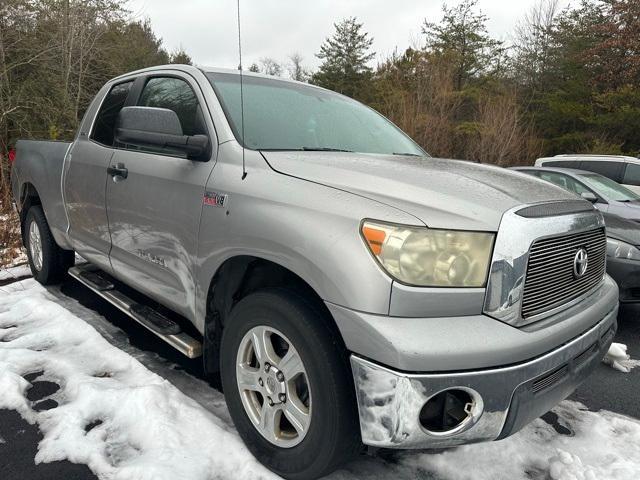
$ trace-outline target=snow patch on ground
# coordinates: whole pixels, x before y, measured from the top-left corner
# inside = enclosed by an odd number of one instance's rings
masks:
[[[373,461],[356,463],[334,477],[343,480],[361,478],[381,480],[391,478],[454,480],[509,480],[524,479],[547,480],[638,480],[640,476],[640,421],[605,411],[589,412],[580,403],[565,401],[554,409],[562,426],[571,430],[568,435],[560,434],[550,425],[541,419],[536,420],[516,434],[502,441],[465,446],[440,452],[420,453],[402,452],[395,455],[392,463],[382,464]]]
[[[640,365],[640,361],[631,359],[627,352],[627,345],[613,342],[603,361],[605,364],[609,365],[614,369],[624,373],[629,373],[634,368]]]
[[[89,325],[55,302],[55,298],[32,279],[2,287],[0,298],[0,408],[16,410],[29,422],[38,424],[44,436],[35,459],[37,463],[67,459],[75,463],[86,463],[100,478],[119,479],[151,479],[272,478],[272,474],[259,465],[227,423],[213,415],[161,377],[149,371],[133,357],[114,347]],[[57,383],[61,388],[53,396],[60,406],[37,413],[25,396],[30,384],[23,376],[38,371],[45,372],[39,378]]]
[[[5,268],[0,269],[0,281],[6,281],[8,280],[22,278],[27,276],[31,276],[31,272],[29,267],[26,263],[21,265]]]

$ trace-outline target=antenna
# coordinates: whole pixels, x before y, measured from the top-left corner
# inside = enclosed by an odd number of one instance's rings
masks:
[[[240,0],[237,0],[237,13],[238,35],[239,66],[238,66],[240,78],[241,121],[242,150],[242,166],[243,170],[242,177],[243,181],[247,175],[245,164],[245,145],[244,147],[245,139],[244,116],[243,80],[242,52],[241,35],[241,27],[240,4]]]

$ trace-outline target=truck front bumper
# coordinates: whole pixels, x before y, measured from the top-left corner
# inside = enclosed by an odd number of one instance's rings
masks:
[[[618,286],[606,275],[599,288],[579,302],[541,321],[518,328],[482,314],[459,317],[394,317],[364,313],[327,303],[347,347],[352,352],[351,363],[358,404],[362,439],[365,444],[385,448],[439,448],[504,438],[547,411],[573,392],[602,359],[617,332]],[[466,412],[442,410],[442,415],[461,419],[453,428],[433,428],[434,411],[455,402],[459,398]]]
[[[362,440],[367,445],[384,448],[439,448],[471,443],[501,439],[517,431],[529,422],[548,411],[573,392],[600,362],[611,344],[617,328],[616,318],[618,309],[617,304],[601,321],[584,333],[558,348],[539,357],[523,363],[499,368],[448,373],[422,374],[405,373],[385,367],[355,355],[350,356],[358,404]],[[426,404],[439,393],[453,390],[467,392],[473,401],[467,404],[467,417],[450,430],[431,431],[423,424],[422,415]]]

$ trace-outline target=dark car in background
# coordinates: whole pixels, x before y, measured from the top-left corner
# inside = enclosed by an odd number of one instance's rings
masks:
[[[635,223],[614,215],[604,213],[607,236],[607,272],[618,284],[620,292],[620,302],[625,306],[640,306],[640,226]]]
[[[640,305],[640,224],[611,213],[601,207],[605,219],[607,238],[607,272],[619,285],[621,306],[636,308]],[[590,189],[591,185],[600,185],[599,179],[592,180],[593,176],[602,177],[596,174],[569,169],[553,168],[517,167],[512,169],[532,175],[555,184],[584,198],[590,198],[591,194],[597,195],[594,190]],[[620,189],[612,188],[616,192]],[[605,205],[596,203],[600,207]],[[607,190],[606,195],[611,193]]]
[[[592,202],[601,212],[617,215],[626,219],[640,222],[640,196],[634,192],[605,176],[592,172],[566,168],[542,167],[516,167],[512,169],[524,172],[559,186]]]

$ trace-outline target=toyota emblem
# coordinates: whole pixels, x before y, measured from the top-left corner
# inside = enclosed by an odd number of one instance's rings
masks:
[[[578,279],[584,276],[587,270],[588,266],[588,251],[584,248],[580,248],[576,253],[574,258],[573,273],[575,278]]]

